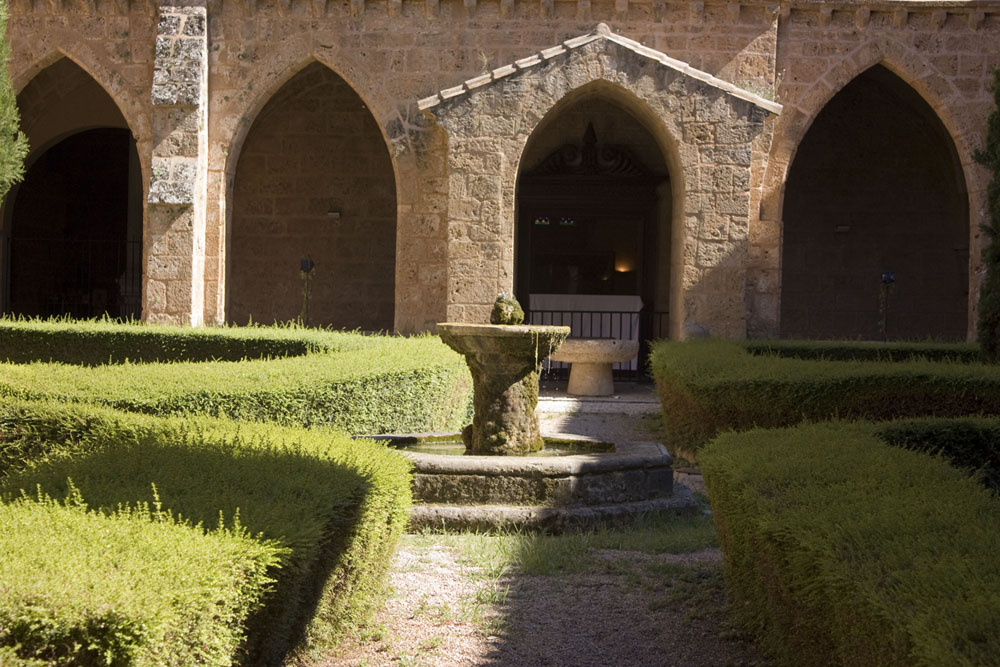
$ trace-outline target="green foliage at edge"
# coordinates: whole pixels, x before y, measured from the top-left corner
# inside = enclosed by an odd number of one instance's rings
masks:
[[[20,129],[20,121],[14,92],[8,68],[10,49],[6,34],[8,14],[8,0],[0,0],[0,200],[4,197],[12,185],[20,181],[23,176],[23,164],[28,151],[27,139]]]
[[[994,363],[1000,361],[1000,68],[994,71],[992,89],[996,106],[988,120],[986,145],[984,149],[975,153],[975,160],[992,171],[992,178],[987,187],[987,196],[990,221],[982,227],[986,240],[982,252],[982,262],[985,268],[985,276],[980,289],[978,323],[977,330],[983,358]]]
[[[828,361],[784,357],[771,354],[749,354],[743,345],[735,342],[710,340],[681,342],[661,341],[654,344],[650,364],[663,410],[663,421],[671,450],[696,459],[698,449],[721,431],[788,426],[803,422],[836,418],[880,420],[927,416],[953,417],[978,414],[1000,414],[1000,370],[995,365],[928,361],[917,357],[899,361]]]
[[[885,445],[875,434],[876,425],[828,422],[789,429],[722,434],[703,449],[700,459],[725,557],[726,579],[737,618],[781,664],[802,667],[831,665],[993,665],[1000,652],[1000,560],[999,500],[958,469],[928,455]]]
[[[91,367],[59,363],[0,364],[0,396],[25,399],[43,399],[95,403],[133,412],[162,415],[196,414],[227,417],[248,421],[271,421],[287,425],[330,426],[357,434],[459,430],[468,420],[471,407],[471,380],[464,360],[431,335],[408,338],[333,332],[306,333],[301,334],[314,350],[300,356],[257,360],[161,363],[121,363]],[[247,335],[222,331],[204,335],[222,340]],[[102,324],[112,334],[133,325]],[[98,327],[87,323],[70,325],[85,332]],[[135,327],[154,339],[159,329]],[[164,330],[172,338],[176,328]],[[293,342],[299,334],[293,330],[290,335]],[[12,326],[10,331],[29,328]],[[167,344],[152,342],[153,348]],[[0,325],[0,339],[6,331]]]
[[[275,664],[291,645],[303,652],[331,646],[347,626],[367,614],[381,587],[390,555],[406,523],[410,502],[409,465],[403,458],[369,440],[351,440],[340,433],[194,417],[158,418],[127,414],[94,406],[14,401],[0,407],[0,491],[8,503],[25,502],[21,489],[54,497],[73,496],[110,518],[123,508],[148,507],[153,484],[157,517],[165,513],[189,526],[216,526],[277,547],[281,561],[266,573],[277,582],[260,611],[245,623],[224,617],[248,643],[234,654],[227,633],[213,627],[212,613],[185,617],[192,627],[170,635],[179,644],[154,655],[189,655],[181,650],[183,642],[196,631],[218,636],[231,650],[223,657],[203,664]],[[65,569],[79,563],[62,548],[56,554],[15,548],[3,558],[5,566],[37,568],[39,561],[52,566],[48,589],[65,591],[68,580],[79,597],[108,602],[102,609],[122,615],[123,628],[139,627],[177,600],[187,569],[165,563],[179,590],[157,589],[164,597],[159,606],[146,598],[140,609],[103,589],[108,573],[95,566],[89,578],[86,567],[67,578]],[[53,618],[55,625],[35,622],[33,627],[60,627],[69,634],[80,633],[117,655],[118,649],[101,643],[119,636],[134,644],[127,629],[108,637],[86,620],[97,618],[53,603],[36,608],[29,618]],[[109,531],[108,547],[128,556],[128,540]],[[157,563],[131,554],[138,569]],[[214,593],[221,598],[244,589],[235,586]],[[134,664],[172,664],[153,657]],[[183,553],[187,545],[181,540],[170,549]],[[5,613],[5,596],[0,595],[0,618]],[[146,642],[139,654],[154,656]],[[84,664],[74,658],[61,664]],[[19,577],[4,577],[0,580],[21,581]]]

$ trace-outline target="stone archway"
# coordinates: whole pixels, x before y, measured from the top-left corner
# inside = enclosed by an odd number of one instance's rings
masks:
[[[886,68],[876,65],[858,76],[833,97],[817,116],[799,146],[786,183],[783,211],[781,333],[785,337],[880,339],[889,338],[962,340],[966,337],[969,257],[968,200],[961,165],[949,134],[928,104],[909,86]]]
[[[781,106],[611,32],[603,23],[594,31],[421,100],[419,107],[434,117],[447,136],[448,164],[448,319],[460,321],[486,321],[496,292],[514,288],[515,189],[524,148],[537,125],[553,110],[591,87],[607,89],[643,122],[661,148],[669,169],[672,201],[670,243],[670,338],[695,333],[738,338],[746,335],[745,285],[751,194],[751,165],[763,163],[770,137],[764,118],[780,112]]]
[[[383,331],[393,328],[396,218],[395,179],[389,154],[376,121],[355,91],[338,75],[320,63],[312,63],[290,79],[263,108],[246,137],[235,173],[227,259],[227,320],[241,324],[250,320],[267,323],[297,319],[304,310],[303,280],[300,274],[300,260],[311,259],[315,264],[310,283],[309,316],[310,324]]]
[[[138,152],[131,132],[117,106],[99,84],[69,58],[61,58],[38,74],[18,95],[22,127],[33,149],[27,158],[25,180],[9,192],[3,208],[4,227],[2,272],[5,311],[28,316],[70,315],[77,317],[108,316],[126,318],[140,318],[142,262],[142,188]]]
[[[667,162],[660,145],[643,123],[617,102],[602,85],[580,94],[547,115],[529,138],[521,158],[517,194],[517,226],[515,240],[515,292],[535,322],[571,324],[577,335],[642,340],[667,337],[670,291],[672,197]]]

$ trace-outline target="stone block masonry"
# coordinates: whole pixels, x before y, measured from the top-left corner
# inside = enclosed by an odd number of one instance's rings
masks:
[[[144,282],[144,318],[150,321],[173,321],[198,325],[204,322],[205,215],[208,154],[208,64],[207,11],[205,7],[166,7],[161,7],[156,39],[151,97],[153,137],[152,165],[148,201],[146,232],[144,236],[146,251],[146,278]]]
[[[971,158],[984,139],[991,69],[1000,66],[1000,0],[958,3],[943,0],[818,3],[799,0],[782,3],[668,0],[355,0],[339,3],[308,0],[203,0],[160,4],[142,0],[11,0],[8,34],[12,44],[11,70],[16,89],[31,98],[24,122],[43,117],[44,99],[28,85],[64,58],[74,62],[110,96],[136,141],[143,178],[143,318],[158,321],[219,323],[231,319],[232,237],[241,207],[237,168],[253,124],[278,91],[312,62],[329,69],[356,94],[388,154],[395,192],[394,268],[358,278],[350,289],[391,291],[392,312],[377,317],[402,332],[432,329],[435,321],[483,319],[496,292],[514,284],[516,189],[522,151],[535,126],[583,91],[594,90],[651,129],[671,171],[670,304],[671,336],[702,329],[721,336],[775,335],[781,332],[783,209],[788,176],[799,146],[818,114],[841,89],[872,65],[881,64],[929,104],[954,143],[968,213],[966,331],[973,332],[987,175]],[[323,198],[360,198],[348,188],[318,183]],[[265,246],[255,262],[279,261]],[[82,130],[94,115],[80,108],[78,125]],[[381,256],[373,241],[357,253]],[[11,277],[0,267],[0,295]],[[602,36],[594,30],[601,21],[610,27]]]

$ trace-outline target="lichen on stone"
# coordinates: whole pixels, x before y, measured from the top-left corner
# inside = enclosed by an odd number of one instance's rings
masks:
[[[496,298],[491,314],[490,319],[490,324],[509,325],[517,325],[524,323],[524,312],[521,306],[513,294],[506,292],[500,292]]]

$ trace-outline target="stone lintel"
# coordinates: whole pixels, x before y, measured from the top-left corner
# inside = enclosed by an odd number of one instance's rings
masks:
[[[867,7],[863,7],[856,10],[855,15],[855,24],[858,29],[864,29],[868,27],[871,17],[871,9]]]

